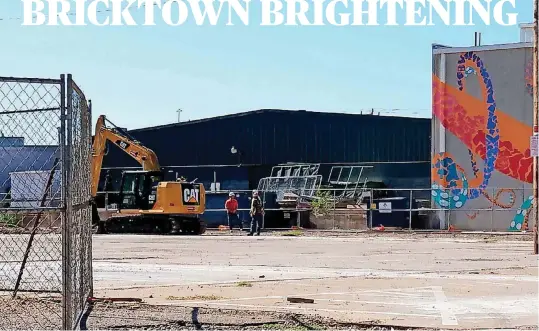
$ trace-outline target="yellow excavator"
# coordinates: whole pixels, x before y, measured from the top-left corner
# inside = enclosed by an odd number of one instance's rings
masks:
[[[200,216],[205,212],[205,190],[203,184],[183,180],[179,181],[164,181],[164,176],[155,153],[132,137],[124,130],[117,127],[102,114],[97,121],[92,149],[91,182],[93,224],[97,229],[97,233],[139,233],[190,234],[199,235],[205,233],[206,225]],[[96,202],[99,181],[104,157],[107,153],[107,145],[108,141],[118,147],[133,158],[141,165],[143,170],[131,171],[123,171],[120,186],[118,209],[112,212],[106,212],[103,221],[100,217]]]

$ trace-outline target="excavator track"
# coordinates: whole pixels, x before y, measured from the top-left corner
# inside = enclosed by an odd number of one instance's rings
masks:
[[[192,217],[179,215],[163,216],[136,215],[114,216],[105,216],[102,220],[99,214],[96,204],[92,203],[92,210],[93,222],[92,224],[93,232],[97,234],[158,234],[181,235],[201,235],[205,233],[206,229],[206,225],[204,221],[197,217]]]
[[[200,219],[184,217],[171,217],[167,218],[161,217],[129,216],[127,217],[113,217],[95,224],[94,228],[94,232],[100,234],[150,234],[173,235],[201,235],[205,233],[206,229],[205,223]]]

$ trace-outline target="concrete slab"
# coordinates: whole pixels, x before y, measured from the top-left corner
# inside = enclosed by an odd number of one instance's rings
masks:
[[[225,236],[178,237],[108,235],[94,237],[94,277],[97,296],[124,296],[142,297],[148,304],[211,307],[226,309],[257,310],[314,314],[352,322],[373,322],[394,325],[454,328],[510,328],[538,324],[538,258],[532,255],[532,243],[525,241],[492,241],[488,238],[480,239],[367,237],[337,238],[263,236],[259,237]],[[293,304],[286,301],[287,296],[301,296],[315,299],[313,304]]]

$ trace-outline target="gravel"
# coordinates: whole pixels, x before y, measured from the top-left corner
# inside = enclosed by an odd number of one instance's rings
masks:
[[[338,330],[411,330],[413,329],[391,326],[378,326],[379,321],[369,321],[362,324],[345,324],[328,318],[324,318],[313,315],[288,314],[257,311],[196,308],[176,306],[155,306],[137,303],[100,302],[94,304],[87,318],[82,319],[82,329],[95,330],[205,330],[321,330],[329,329]],[[0,300],[0,330],[38,329],[43,330],[57,330],[61,328],[61,304],[59,300],[41,299],[23,299],[13,300],[4,298]]]
[[[305,230],[279,230],[269,229],[262,232],[260,236],[293,236],[316,237],[341,237],[346,238],[350,237],[363,238],[373,238],[380,237],[409,239],[412,238],[458,238],[472,240],[505,241],[533,241],[533,232],[516,232],[512,233],[504,232],[460,232],[438,231],[409,231],[405,230],[365,231],[341,230],[329,230],[325,231],[304,229]],[[220,236],[224,235],[228,236],[232,235],[237,236],[248,234],[235,230],[233,232],[227,231],[221,231],[214,229],[208,229],[204,236]]]
[[[409,328],[385,325],[379,325],[379,320],[367,321],[361,324],[353,324],[341,323],[332,319],[311,315],[289,314],[256,311],[196,308],[176,306],[155,306],[138,303],[99,302],[94,304],[87,318],[83,317],[81,325],[83,330],[168,330],[172,331],[181,330],[292,330],[296,331],[311,330],[369,330],[373,331],[406,330],[437,330],[430,328]],[[61,305],[59,300],[35,299],[16,300],[6,299],[0,299],[0,330],[38,329],[43,330],[57,330],[61,328]],[[517,330],[535,330],[536,326],[518,328]]]
[[[352,328],[366,330],[389,330],[390,328],[375,327],[364,325],[350,325],[342,324],[330,319],[311,316],[242,310],[231,310],[183,307],[179,306],[155,306],[137,303],[126,303],[100,302],[94,304],[88,318],[83,318],[83,324],[90,330],[181,330],[206,329],[279,330],[286,329],[301,330],[324,329],[330,328],[344,330]],[[27,329],[56,330],[61,328],[61,304],[59,300],[31,298],[12,300],[5,297],[0,300],[0,329],[5,330]],[[371,323],[376,325],[376,320]]]

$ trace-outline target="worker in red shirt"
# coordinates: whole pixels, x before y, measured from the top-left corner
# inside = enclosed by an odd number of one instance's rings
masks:
[[[228,225],[231,232],[233,228],[233,222],[239,222],[239,226],[241,231],[243,231],[243,225],[241,221],[239,220],[238,211],[238,202],[237,202],[235,194],[232,192],[229,193],[229,198],[225,203],[225,208],[227,212]]]

